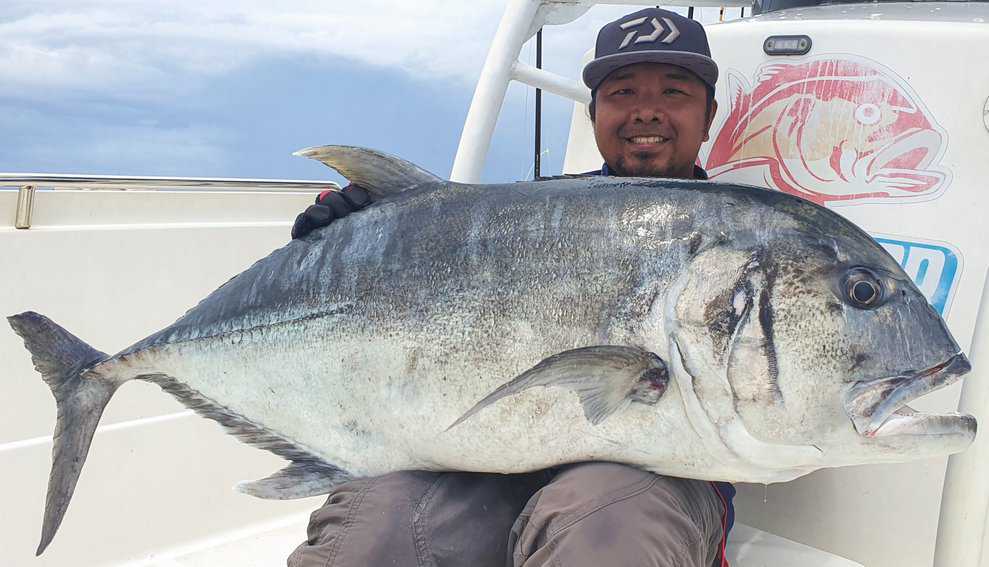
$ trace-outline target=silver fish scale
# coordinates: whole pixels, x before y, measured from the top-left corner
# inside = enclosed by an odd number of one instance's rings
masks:
[[[593,273],[607,266],[629,267],[639,256],[636,245],[653,234],[635,234],[629,224],[635,192],[613,190],[627,186],[627,182],[563,180],[482,187],[448,184],[404,194],[323,229],[307,239],[290,242],[216,290],[175,323],[120,353],[124,354],[177,341],[182,342],[275,323],[289,319],[335,314],[341,307],[362,299],[371,318],[375,311],[392,319],[392,310],[417,297],[428,300],[448,294],[459,295],[497,284],[501,275],[508,293],[529,294],[529,286],[575,269]],[[692,232],[689,218],[685,226],[662,226],[670,235]],[[683,193],[676,183],[639,191]],[[641,205],[663,207],[655,194]],[[624,246],[625,256],[619,258],[617,245]],[[592,258],[596,246],[597,266]]]
[[[484,428],[500,427],[493,458],[524,436],[553,447],[535,461],[510,465],[526,468],[574,459],[616,457],[581,441],[564,440],[550,430],[534,436],[532,416],[570,411],[534,394],[521,422],[500,404],[450,433],[451,443],[434,446],[429,442],[477,400],[549,356],[570,349],[603,344],[636,345],[667,357],[666,343],[648,344],[641,325],[652,307],[664,298],[693,252],[713,245],[746,248],[763,245],[789,230],[831,240],[845,222],[835,215],[818,216],[827,226],[815,225],[816,207],[765,190],[679,181],[597,178],[486,186],[437,184],[402,193],[278,250],[215,291],[176,323],[117,356],[146,359],[134,369],[170,376],[231,412],[343,469],[362,475],[407,467],[491,470],[492,463],[464,457],[472,435],[489,435]],[[592,432],[607,447],[632,447],[627,427],[607,436],[608,422]],[[285,399],[256,395],[265,391],[291,393]],[[113,358],[99,367],[112,373]]]

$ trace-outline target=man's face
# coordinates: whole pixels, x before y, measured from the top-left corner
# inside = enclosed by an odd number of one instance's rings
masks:
[[[597,88],[594,127],[596,143],[605,161],[617,174],[627,176],[693,178],[693,168],[701,144],[708,139],[708,132],[717,107],[713,100],[711,111],[707,116],[707,93],[705,85],[695,74],[677,66],[658,63],[639,63],[616,69]]]

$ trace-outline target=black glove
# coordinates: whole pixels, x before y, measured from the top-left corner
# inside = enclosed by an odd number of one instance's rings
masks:
[[[333,220],[344,217],[371,204],[372,200],[370,194],[360,186],[351,184],[339,191],[325,190],[317,196],[315,204],[310,206],[302,213],[297,216],[291,231],[291,238],[295,239],[303,237],[312,231],[330,224]]]

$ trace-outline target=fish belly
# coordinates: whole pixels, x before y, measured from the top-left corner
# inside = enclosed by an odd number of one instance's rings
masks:
[[[451,429],[451,425],[480,399],[539,360],[547,345],[520,345],[494,359],[469,347],[453,353],[428,345],[444,344],[439,338],[429,341],[422,335],[397,337],[340,331],[354,326],[328,317],[149,349],[114,371],[135,374],[164,374],[180,381],[224,409],[357,476],[373,476],[399,470],[455,470],[504,473],[528,472],[571,462],[600,460],[624,462],[662,473],[704,478],[717,470],[685,416],[679,395],[673,387],[657,405],[632,403],[596,426],[587,421],[577,395],[566,387],[540,387],[506,398]]]

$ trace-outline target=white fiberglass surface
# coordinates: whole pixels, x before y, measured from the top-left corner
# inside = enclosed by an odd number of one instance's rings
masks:
[[[134,382],[125,384],[109,404],[93,443],[76,492],[56,539],[40,559],[33,556],[40,536],[56,408],[51,394],[35,370],[21,340],[11,332],[0,332],[5,410],[0,413],[0,470],[4,470],[0,496],[7,512],[0,523],[6,535],[0,549],[0,565],[111,565],[204,538],[234,528],[313,510],[320,499],[286,502],[264,501],[232,491],[236,482],[264,477],[284,466],[282,459],[238,443],[214,423],[194,415],[154,385]],[[29,310],[41,312],[99,350],[115,352],[168,324],[225,281],[289,239],[289,219],[311,202],[312,195],[127,194],[119,192],[38,192],[33,225],[29,231],[0,225],[0,253],[4,264],[0,312],[5,316]],[[0,191],[0,218],[12,223],[17,191]]]

